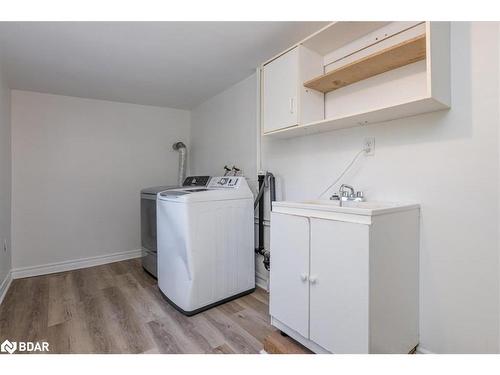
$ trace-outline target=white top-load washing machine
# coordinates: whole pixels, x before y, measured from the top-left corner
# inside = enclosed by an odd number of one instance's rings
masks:
[[[178,186],[158,186],[147,188],[141,190],[141,236],[142,258],[142,265],[145,270],[157,279],[157,235],[156,226],[157,222],[156,211],[156,201],[158,193],[168,190],[181,188]],[[206,187],[210,180],[210,176],[187,176],[182,185],[183,189]]]
[[[206,188],[192,189],[188,190],[181,188],[159,193],[157,203],[158,278],[158,285],[165,298],[180,311],[187,315],[192,315],[229,300],[252,292],[255,288],[254,231],[254,217],[253,196],[244,177],[237,176],[213,177]]]

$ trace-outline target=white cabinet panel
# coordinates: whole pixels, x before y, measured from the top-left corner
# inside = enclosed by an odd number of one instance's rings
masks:
[[[367,225],[336,221],[311,218],[310,311],[310,339],[330,351],[336,353],[367,353],[369,349],[369,310],[369,229]],[[277,264],[273,262],[273,267]]]
[[[299,55],[297,47],[277,58],[265,66],[262,71],[263,77],[263,100],[262,104],[263,110],[263,128],[265,133],[299,124],[298,123],[298,114],[297,110],[299,73]]]
[[[272,265],[270,276],[270,314],[305,337],[309,336],[309,285],[308,281],[309,265],[309,218],[272,213],[271,218],[272,231],[271,240],[271,261]]]

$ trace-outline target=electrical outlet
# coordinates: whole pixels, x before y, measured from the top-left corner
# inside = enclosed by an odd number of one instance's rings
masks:
[[[365,151],[367,156],[373,156],[375,153],[375,137],[367,137],[364,139],[363,148]]]

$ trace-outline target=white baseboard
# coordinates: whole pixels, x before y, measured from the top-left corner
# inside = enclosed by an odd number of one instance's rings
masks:
[[[431,351],[424,348],[419,345],[418,347],[417,345],[416,353],[419,354],[434,354],[436,353],[432,352]]]
[[[92,257],[47,264],[43,265],[16,268],[12,269],[11,274],[13,279],[17,279],[22,278],[42,275],[67,271],[84,268],[131,259],[141,257],[142,251],[140,250],[133,250],[103,255]]]
[[[6,295],[9,288],[12,282],[12,275],[11,271],[9,271],[6,276],[5,278],[0,285],[0,305],[3,301],[3,300]]]

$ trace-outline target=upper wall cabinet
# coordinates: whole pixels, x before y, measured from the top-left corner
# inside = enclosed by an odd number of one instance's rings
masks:
[[[261,114],[263,136],[283,138],[381,122],[415,115],[450,108],[450,71],[449,22],[335,22],[322,29],[265,63],[261,67]]]
[[[323,66],[321,56],[304,47],[299,45],[281,55],[264,66],[262,71],[263,87],[263,100],[262,104],[263,114],[263,126],[266,133],[313,121],[322,120],[324,113],[323,107],[324,95],[316,90],[311,90],[303,86],[303,82],[323,74]]]

